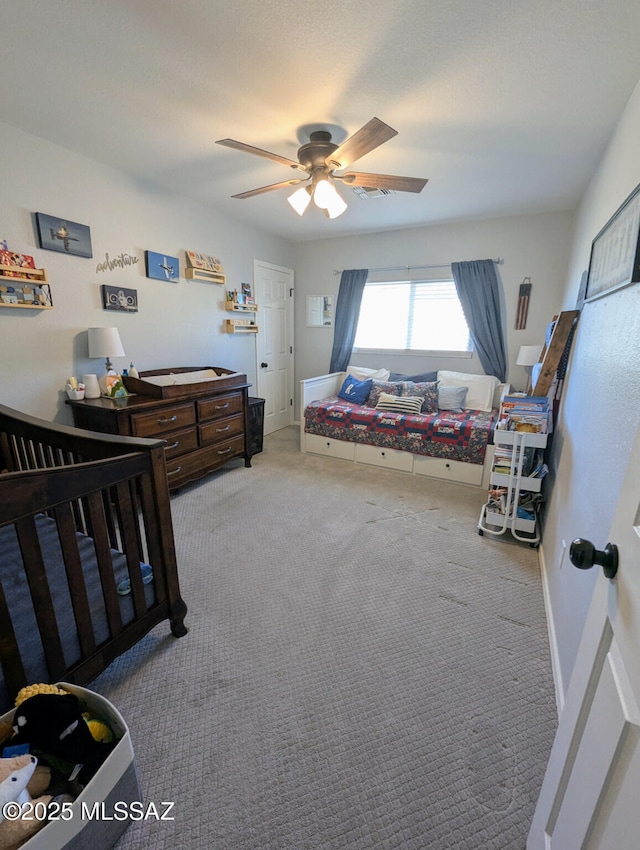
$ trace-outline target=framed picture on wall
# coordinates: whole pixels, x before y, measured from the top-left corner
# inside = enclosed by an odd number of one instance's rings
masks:
[[[103,309],[124,312],[138,312],[138,303],[137,290],[115,286],[101,285],[102,295]]]
[[[177,281],[179,278],[179,261],[177,257],[173,257],[149,251],[145,251],[146,273],[147,277],[154,279],[162,280]]]
[[[35,215],[39,245],[43,249],[50,250],[86,258],[93,257],[92,250],[90,228],[85,225],[38,212]]]
[[[624,202],[593,240],[586,287],[585,301],[589,301],[636,282],[640,281],[640,183]]]

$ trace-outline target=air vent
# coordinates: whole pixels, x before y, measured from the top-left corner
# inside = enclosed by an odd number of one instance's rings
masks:
[[[360,187],[351,187],[354,194],[364,199],[380,197],[397,194],[395,191],[387,189],[370,188]]]

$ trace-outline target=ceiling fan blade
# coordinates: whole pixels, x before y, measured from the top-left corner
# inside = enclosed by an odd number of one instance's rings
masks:
[[[215,141],[215,143],[240,151],[245,152],[259,156],[299,170],[304,170],[303,166],[298,162],[271,152],[259,148],[231,139],[224,139]]]
[[[397,131],[379,119],[374,117],[340,145],[326,158],[326,164],[332,169],[341,169],[346,167],[369,152],[397,135]]]
[[[293,179],[269,185],[230,196],[232,197],[242,199],[253,197],[260,194],[286,187],[293,186],[300,183],[305,182],[304,178]]]
[[[348,185],[376,189],[387,189],[402,192],[420,193],[428,181],[427,179],[380,174],[365,173],[357,172],[349,172],[340,176],[334,174],[334,178],[341,180]]]

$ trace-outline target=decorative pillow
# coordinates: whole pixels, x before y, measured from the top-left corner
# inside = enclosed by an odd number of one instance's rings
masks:
[[[370,379],[362,381],[358,380],[351,375],[348,375],[338,393],[338,397],[350,402],[361,405],[365,403],[369,395],[373,381]]]
[[[403,397],[407,396],[412,397],[421,397],[423,401],[421,412],[428,414],[437,413],[438,405],[437,382],[423,382],[417,383],[410,381],[404,381],[400,383],[402,388],[400,395]]]
[[[393,395],[400,396],[401,384],[396,382],[379,381],[374,379],[371,388],[366,406],[375,408],[382,392]]]
[[[400,382],[411,381],[416,383],[425,382],[433,382],[437,381],[438,371],[434,371],[411,375],[403,375],[405,374],[391,372],[387,380]]]
[[[349,365],[347,368],[347,374],[351,375],[359,380],[374,379],[385,381],[389,380],[389,370],[385,369],[375,369]]]
[[[478,375],[442,370],[438,372],[438,380],[442,386],[464,386],[468,388],[464,409],[478,410],[488,412],[492,411],[494,392],[499,383],[498,378],[494,376]]]
[[[420,414],[423,402],[422,396],[398,396],[381,392],[376,408],[377,410],[398,412],[408,414]]]
[[[468,388],[463,387],[439,386],[438,393],[438,408],[441,410],[446,410],[459,413],[463,412]]]

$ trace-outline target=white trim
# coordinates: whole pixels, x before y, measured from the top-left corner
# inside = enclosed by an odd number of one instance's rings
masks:
[[[547,626],[554,684],[558,717],[562,714],[565,700],[565,690],[562,675],[554,618],[548,581],[548,575],[543,543],[538,550],[543,592],[543,596]]]
[[[396,355],[425,358],[425,356],[436,357],[447,357],[454,358],[469,359],[473,357],[474,350],[430,350],[408,349],[392,349],[353,347],[353,353],[384,355],[394,356]]]

